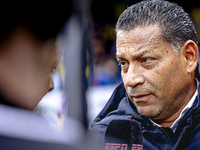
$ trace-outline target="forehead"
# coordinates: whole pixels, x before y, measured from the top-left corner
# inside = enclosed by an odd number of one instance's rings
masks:
[[[127,31],[122,30],[118,31],[117,36],[117,53],[118,53],[129,50],[130,52],[130,50],[134,52],[140,51],[142,49],[148,47],[155,47],[160,46],[163,42],[161,39],[161,32],[158,26],[156,25],[150,25],[152,26],[142,27],[138,27],[133,30]]]

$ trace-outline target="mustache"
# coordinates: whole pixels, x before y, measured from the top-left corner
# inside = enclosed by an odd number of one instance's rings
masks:
[[[132,87],[128,87],[127,86],[126,91],[128,95],[128,96],[133,97],[139,95],[145,95],[152,94],[153,93],[152,88],[153,87],[135,87],[137,88]]]

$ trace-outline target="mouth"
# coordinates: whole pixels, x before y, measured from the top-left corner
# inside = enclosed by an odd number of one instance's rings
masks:
[[[151,95],[152,94],[139,94],[137,95],[131,95],[131,99],[132,98],[134,102],[138,103],[139,102],[144,102],[148,100]]]

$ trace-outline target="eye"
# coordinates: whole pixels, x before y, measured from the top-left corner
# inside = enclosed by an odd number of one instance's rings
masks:
[[[123,62],[121,61],[117,64],[120,66],[125,66],[126,64],[126,62]]]
[[[119,62],[118,65],[121,66],[121,71],[123,72],[127,72],[127,71],[129,67],[129,62],[125,60],[119,60],[121,61],[117,61]]]
[[[140,60],[142,63],[145,62],[149,62],[150,58],[140,58]]]
[[[141,63],[150,63],[154,60],[156,59],[152,58],[140,58]]]
[[[139,60],[141,64],[144,68],[151,69],[154,67],[155,67],[155,66],[159,61],[158,62],[159,59],[151,57],[146,57],[144,58],[140,58]]]

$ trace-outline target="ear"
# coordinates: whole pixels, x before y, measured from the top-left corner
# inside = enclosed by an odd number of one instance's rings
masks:
[[[183,53],[186,61],[187,71],[189,74],[194,73],[195,70],[198,62],[199,55],[198,48],[196,44],[196,43],[191,40],[187,40],[189,41],[186,41],[184,45],[182,46],[181,50]]]

